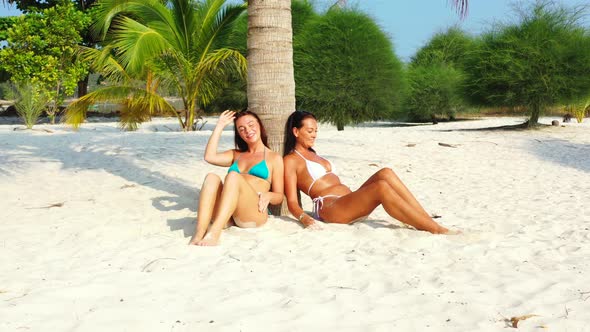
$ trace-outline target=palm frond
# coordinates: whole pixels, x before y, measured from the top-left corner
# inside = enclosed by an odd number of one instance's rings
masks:
[[[454,7],[461,18],[465,18],[468,12],[468,0],[449,0],[449,1],[453,7]]]
[[[97,2],[94,8],[97,19],[91,27],[91,30],[96,37],[101,40],[105,37],[110,28],[117,25],[118,18],[130,14],[149,20],[154,17],[159,17],[166,12],[165,4],[158,0],[102,0]]]
[[[130,3],[135,2],[132,0],[103,0],[97,2],[94,7],[95,9],[95,14],[97,18],[91,26],[90,30],[96,39],[101,40],[105,37],[112,23],[116,18],[119,14],[126,12],[128,8]]]
[[[106,77],[112,82],[125,84],[130,82],[131,78],[120,63],[112,56],[112,45],[108,45],[100,50],[88,47],[80,46],[80,56],[83,61],[90,64],[90,68],[94,71]]]
[[[211,50],[221,47],[228,39],[231,35],[233,24],[240,15],[246,9],[246,5],[227,5],[223,7],[219,8],[217,2],[226,2],[219,0],[209,0],[208,2],[215,2],[211,8],[203,8],[204,13],[201,13],[202,21],[199,22],[200,26],[194,31],[201,31],[194,35],[193,41],[194,47],[193,46],[194,53],[199,55],[201,58]]]
[[[191,36],[192,30],[195,25],[196,17],[196,12],[192,1],[178,0],[172,0],[170,3],[170,10],[173,23],[171,25],[173,28],[175,40],[170,42],[175,44],[176,49],[181,50],[181,53],[188,54],[192,46]]]
[[[215,92],[222,88],[229,75],[233,74],[241,78],[245,77],[247,70],[247,61],[239,51],[224,48],[209,53],[198,65],[193,72],[197,75],[196,80],[196,92],[199,97],[200,104],[207,105],[215,96]]]
[[[141,112],[145,113],[148,119],[152,114],[159,113],[164,113],[175,114],[175,108],[161,96],[155,93],[139,88],[131,86],[111,86],[99,89],[88,94],[71,103],[66,109],[65,114],[65,122],[77,129],[84,122],[88,108],[94,104],[102,102],[111,102],[117,104],[123,105],[135,112]]]
[[[167,41],[163,36],[153,29],[146,26],[130,18],[125,17],[113,35],[113,46],[117,51],[121,63],[126,70],[133,73],[143,72],[145,63],[151,59],[157,57],[165,51],[169,49],[169,45]]]

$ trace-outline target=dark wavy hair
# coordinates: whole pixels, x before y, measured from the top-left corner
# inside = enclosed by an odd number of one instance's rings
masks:
[[[303,127],[303,119],[311,118],[317,121],[316,117],[312,113],[305,111],[294,111],[288,118],[285,128],[284,157],[290,153],[294,150],[296,143],[296,138],[293,132],[292,128],[297,128],[299,129]],[[312,148],[309,148],[310,151],[315,152]]]
[[[265,128],[257,114],[248,110],[243,110],[235,114],[234,123],[234,138],[235,146],[236,150],[240,152],[244,152],[248,150],[248,146],[246,142],[240,137],[236,123],[238,119],[244,116],[249,115],[253,116],[257,121],[259,125],[260,129],[260,136],[263,143],[268,148],[267,139],[267,134]]]

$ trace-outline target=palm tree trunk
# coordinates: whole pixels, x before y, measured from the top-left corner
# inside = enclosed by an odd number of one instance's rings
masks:
[[[284,128],[287,118],[295,109],[295,86],[293,66],[292,28],[291,21],[291,0],[248,0],[248,82],[247,87],[248,109],[259,115],[267,131],[269,147],[282,155],[284,138]],[[280,214],[284,214],[287,210],[284,203]],[[273,209],[273,214],[277,214],[277,209]]]

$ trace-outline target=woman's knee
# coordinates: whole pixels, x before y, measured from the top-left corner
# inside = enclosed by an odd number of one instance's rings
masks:
[[[393,180],[394,182],[401,181],[397,175],[391,168],[387,167],[385,167],[377,172],[378,176],[377,178],[380,179],[392,181]]]
[[[376,193],[381,197],[391,194],[393,191],[391,187],[387,181],[382,179],[380,179],[372,183],[372,185]]]
[[[213,173],[208,173],[205,178],[203,183],[206,184],[210,184],[221,183],[221,179],[217,174]]]
[[[381,178],[396,177],[396,175],[394,171],[390,168],[389,167],[385,167],[378,171],[378,173]]]
[[[239,173],[235,172],[229,172],[225,177],[225,182],[223,182],[227,185],[228,184],[233,184],[237,185],[242,179],[242,177]]]

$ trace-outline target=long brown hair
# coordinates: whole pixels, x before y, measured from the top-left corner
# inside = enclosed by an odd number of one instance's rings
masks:
[[[267,140],[267,136],[266,131],[259,117],[255,113],[248,110],[243,110],[235,114],[234,123],[234,138],[235,146],[236,150],[240,152],[244,152],[248,150],[248,146],[246,142],[240,137],[236,123],[238,119],[244,116],[249,115],[253,116],[257,121],[259,125],[260,129],[260,136],[263,143],[268,148]]]
[[[285,130],[284,157],[290,153],[294,150],[296,143],[296,138],[293,132],[292,128],[297,128],[299,129],[303,127],[303,119],[311,118],[317,121],[316,117],[312,113],[304,111],[294,111],[288,118],[285,128]],[[310,151],[315,152],[312,148],[309,148]]]

